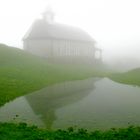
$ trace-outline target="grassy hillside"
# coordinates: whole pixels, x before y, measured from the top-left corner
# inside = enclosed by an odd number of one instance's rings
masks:
[[[138,69],[131,70],[127,72],[122,73],[118,73],[110,75],[109,77],[113,80],[117,82],[128,84],[132,85],[136,85],[140,86],[140,68],[136,68]]]
[[[22,50],[16,48],[5,46],[7,45],[0,44],[0,106],[16,97],[29,93],[33,91],[41,88],[47,86],[47,85],[56,83],[69,80],[73,80],[87,78],[91,76],[97,76],[101,75],[101,72],[91,68],[90,69],[83,66],[77,67],[78,66],[66,65],[55,65],[47,63],[46,59],[43,59],[36,56],[30,54]]]

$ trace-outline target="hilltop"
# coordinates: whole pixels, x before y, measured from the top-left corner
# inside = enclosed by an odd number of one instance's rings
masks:
[[[46,59],[41,58],[30,54],[26,52],[23,50],[5,45],[4,44],[0,44],[0,98],[0,106],[9,101],[17,97],[31,92],[42,88],[51,84],[71,80],[82,79],[87,78],[93,76],[98,76],[102,74],[99,71],[92,68],[88,68],[84,66],[78,66],[80,67],[69,65],[68,65],[49,64]]]

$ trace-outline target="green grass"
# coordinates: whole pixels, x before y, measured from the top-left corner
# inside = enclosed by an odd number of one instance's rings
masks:
[[[84,129],[76,129],[76,130],[71,127],[66,130],[60,130],[52,131],[44,129],[40,129],[34,126],[27,126],[27,124],[23,123],[18,124],[4,123],[0,123],[0,140],[139,140],[140,138],[140,127],[135,127],[131,126],[127,128],[123,128],[117,129],[113,128],[109,130],[105,131],[100,131],[98,130],[94,131],[90,131],[90,132]]]
[[[22,50],[16,48],[5,46],[7,45],[0,44],[0,106],[11,100],[16,98],[16,97],[24,95],[36,90],[40,89],[51,84],[70,80],[74,80],[87,78],[93,76],[104,76],[103,72],[100,71],[92,67],[88,68],[86,66],[66,65],[59,65],[49,64],[46,59],[41,58],[30,54]]]
[[[140,68],[136,68],[138,69],[134,69],[127,72],[121,73],[116,73],[108,76],[109,78],[117,82],[118,82],[131,85],[135,85],[140,86]]]

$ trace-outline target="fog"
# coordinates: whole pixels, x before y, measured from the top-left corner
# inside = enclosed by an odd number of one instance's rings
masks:
[[[55,20],[58,22],[79,27],[83,29],[89,33],[97,42],[96,46],[102,49],[103,53],[103,61],[108,64],[113,66],[116,69],[120,69],[120,67],[125,70],[133,68],[140,66],[140,58],[139,54],[140,50],[140,38],[139,40],[140,32],[140,20],[139,16],[140,12],[140,0],[58,0],[49,0],[51,1],[43,0],[11,0],[13,1],[7,0],[0,0],[0,42],[8,45],[13,46],[20,48],[23,48],[22,39],[23,37],[35,19],[40,18],[40,15],[44,10],[49,3],[51,5],[55,13]]]

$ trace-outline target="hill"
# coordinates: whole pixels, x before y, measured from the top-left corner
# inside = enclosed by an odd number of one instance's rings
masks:
[[[124,83],[125,84],[136,85],[140,86],[140,68],[136,68],[136,69],[131,70],[127,72],[113,74],[109,76],[110,78],[111,79],[117,82]]]
[[[87,68],[84,66],[79,66],[81,67],[69,65],[57,65],[47,63],[47,60],[30,54],[20,49],[15,48],[6,46],[7,45],[0,44],[0,106],[9,101],[15,98],[39,89],[49,85],[52,84],[64,81],[80,79],[87,78],[93,76],[99,76],[100,72],[92,68]]]

